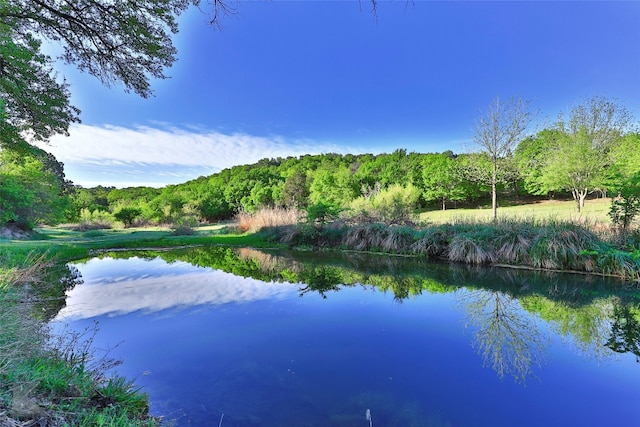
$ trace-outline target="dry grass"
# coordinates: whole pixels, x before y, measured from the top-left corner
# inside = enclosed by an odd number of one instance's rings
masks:
[[[42,346],[44,339],[43,329],[44,324],[32,317],[32,307],[28,289],[28,285],[35,285],[42,279],[45,270],[50,266],[44,255],[29,255],[25,260],[24,265],[9,269],[0,269],[0,371],[16,361],[26,358]]]
[[[254,213],[241,212],[236,215],[236,220],[238,225],[238,229],[242,232],[256,232],[267,227],[273,227],[293,225],[298,224],[303,218],[303,212],[295,209],[275,208],[263,208]]]

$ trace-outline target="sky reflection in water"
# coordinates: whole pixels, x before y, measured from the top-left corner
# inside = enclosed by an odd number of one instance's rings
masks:
[[[558,334],[558,327],[523,309],[520,301],[508,294],[488,289],[461,288],[449,293],[426,293],[397,302],[392,294],[367,285],[355,285],[326,295],[311,291],[299,297],[303,284],[265,282],[179,261],[168,263],[161,259],[112,259],[107,257],[76,265],[85,280],[68,293],[67,305],[55,319],[79,330],[99,321],[98,348],[113,348],[110,355],[125,360],[118,372],[133,379],[149,393],[153,413],[176,419],[176,425],[216,426],[224,412],[223,426],[368,426],[365,413],[370,409],[373,426],[569,426],[640,425],[640,366],[632,354],[616,354],[598,344],[581,347],[571,336]],[[610,329],[609,320],[598,324]]]

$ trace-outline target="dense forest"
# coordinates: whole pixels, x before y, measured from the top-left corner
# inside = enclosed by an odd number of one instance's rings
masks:
[[[640,133],[630,130],[626,119],[624,129],[613,122],[623,109],[606,99],[593,98],[588,103],[572,110],[571,120],[545,129],[520,141],[513,150],[496,159],[486,151],[457,154],[450,151],[439,153],[414,153],[401,149],[385,154],[324,154],[282,158],[265,158],[254,164],[237,166],[181,184],[162,188],[138,187],[119,189],[111,187],[80,188],[65,179],[63,165],[49,154],[26,143],[5,146],[0,153],[0,224],[12,223],[26,230],[43,223],[75,222],[107,227],[118,221],[126,226],[158,224],[192,224],[230,219],[240,212],[254,212],[263,207],[278,207],[304,209],[320,206],[335,212],[343,212],[362,221],[398,222],[409,219],[414,212],[427,209],[445,209],[486,203],[491,193],[491,174],[497,170],[497,191],[502,202],[530,198],[573,197],[579,212],[588,194],[620,196],[628,203],[619,205],[620,215],[629,214],[624,209],[637,208],[640,174]]]

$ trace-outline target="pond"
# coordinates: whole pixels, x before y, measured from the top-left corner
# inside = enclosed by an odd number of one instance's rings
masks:
[[[79,332],[99,323],[93,346],[98,349],[110,349],[109,356],[124,360],[116,371],[133,380],[149,394],[152,414],[174,420],[175,426],[544,426],[640,426],[640,294],[622,290],[622,284],[589,276],[550,274],[510,269],[466,267],[407,258],[376,255],[298,252],[262,252],[258,250],[202,247],[160,252],[112,253],[74,264],[84,282],[68,290],[66,304],[51,323],[58,330],[65,326]]]

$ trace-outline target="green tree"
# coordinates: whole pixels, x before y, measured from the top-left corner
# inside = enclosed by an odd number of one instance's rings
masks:
[[[607,185],[615,192],[626,181],[640,171],[640,133],[634,132],[630,132],[615,141],[609,152],[609,160],[611,165],[608,170],[609,174],[607,180]]]
[[[17,19],[3,15],[18,9],[12,3],[0,2],[0,65],[0,97],[3,102],[3,110],[0,120],[0,147],[13,147],[22,144],[26,135],[35,140],[46,140],[54,134],[67,132],[70,123],[78,121],[78,110],[70,105],[68,87],[64,82],[59,83],[51,66],[51,59],[40,52],[41,43],[30,32],[24,31]]]
[[[558,140],[564,136],[562,132],[556,129],[545,129],[533,136],[525,139],[519,143],[515,151],[514,159],[517,170],[523,182],[525,191],[534,195],[548,195],[550,190],[544,185],[543,178],[543,169],[546,163],[548,154],[552,152],[557,148]]]
[[[151,95],[150,78],[165,78],[164,69],[172,65],[177,53],[170,36],[178,31],[177,18],[191,3],[198,5],[200,1],[176,0],[142,0],[134,2],[114,2],[106,0],[77,0],[72,2],[64,0],[31,1],[5,0],[0,5],[0,18],[12,29],[11,36],[14,41],[27,42],[19,39],[22,34],[30,34],[60,44],[64,50],[62,59],[95,76],[107,87],[121,81],[125,88],[145,97]]]
[[[618,226],[623,233],[627,231],[632,222],[640,212],[640,169],[636,174],[623,181],[618,183],[617,192],[617,196],[612,199],[612,203],[609,212],[609,216],[614,224]]]
[[[346,207],[357,195],[356,184],[353,175],[348,167],[340,164],[336,166],[329,164],[320,168],[313,173],[310,188],[310,194],[309,198],[312,203],[324,202],[331,205]]]
[[[29,141],[45,141],[55,134],[66,134],[71,123],[79,122],[79,110],[71,105],[68,85],[53,71],[51,58],[40,51],[43,40],[60,45],[63,49],[62,59],[95,76],[107,86],[121,82],[127,91],[132,91],[144,97],[151,95],[150,78],[165,78],[164,69],[175,61],[176,51],[169,36],[177,31],[177,16],[191,4],[199,5],[199,0],[144,0],[133,2],[115,2],[107,0],[29,0],[1,0],[0,5],[0,124],[0,149],[19,147]],[[22,198],[21,203],[11,203],[15,208],[27,204],[32,211],[37,206],[48,210],[39,215],[33,214],[26,215],[23,209],[10,214],[15,217],[25,218],[28,224],[42,220],[53,221],[52,196],[62,188],[49,182],[55,182],[55,158],[16,163],[12,171],[3,173],[3,195]],[[50,172],[44,173],[42,185],[35,185],[26,177],[38,175],[36,163]],[[17,183],[26,187],[23,192],[13,192]],[[216,0],[214,4],[214,12],[226,5]],[[2,203],[5,209],[9,204],[5,198]],[[61,164],[58,173],[62,174]]]
[[[69,198],[64,194],[64,190],[57,176],[45,167],[41,160],[35,155],[22,151],[5,148],[0,153],[0,225],[12,222],[24,229],[29,229],[40,223],[56,224],[64,220],[69,204]]]
[[[466,199],[466,193],[460,171],[452,152],[438,154],[429,154],[423,159],[422,169],[424,188],[423,196],[426,201],[433,201],[437,200],[441,201],[442,210],[446,210],[446,201],[460,201]]]
[[[497,187],[499,183],[508,180],[514,169],[512,162],[513,151],[524,136],[531,119],[531,115],[529,111],[529,102],[513,98],[507,102],[502,102],[497,97],[486,113],[477,123],[473,139],[475,145],[479,147],[480,151],[489,160],[487,173],[477,174],[473,178],[484,180],[482,182],[491,185],[493,218],[497,220]],[[478,171],[483,166],[485,162],[480,162],[474,170]]]
[[[605,169],[607,165],[607,160],[599,151],[594,149],[591,141],[583,131],[581,135],[565,136],[558,139],[556,148],[549,154],[543,167],[540,182],[542,191],[555,191],[559,190],[571,192],[576,204],[577,211],[581,212],[586,197],[590,192],[599,187],[603,187],[605,182]]]
[[[309,189],[307,183],[307,176],[305,171],[300,168],[296,168],[286,177],[281,196],[283,204],[288,207],[298,207],[303,208],[307,205],[309,193]]]
[[[542,188],[550,191],[557,190],[570,191],[574,198],[578,213],[583,209],[586,196],[597,188],[606,192],[612,161],[616,159],[612,155],[632,120],[632,116],[624,106],[620,105],[617,101],[601,97],[593,97],[573,107],[567,120],[560,116],[556,127],[562,136],[557,139],[555,149],[549,150],[542,171]]]
[[[119,210],[119,211],[113,214],[115,219],[124,223],[126,227],[130,227],[133,223],[134,220],[142,214],[141,209],[128,207],[126,207]]]
[[[310,205],[306,208],[307,217],[307,221],[313,224],[319,223],[321,228],[327,222],[336,219],[344,209],[338,206],[323,202],[324,201],[320,201]]]
[[[609,98],[598,96],[594,96],[574,105],[566,121],[561,113],[559,117],[557,126],[561,131],[570,136],[579,135],[585,135],[591,142],[593,148],[602,150],[607,153],[611,147],[624,133],[633,120],[632,114],[614,98]]]

